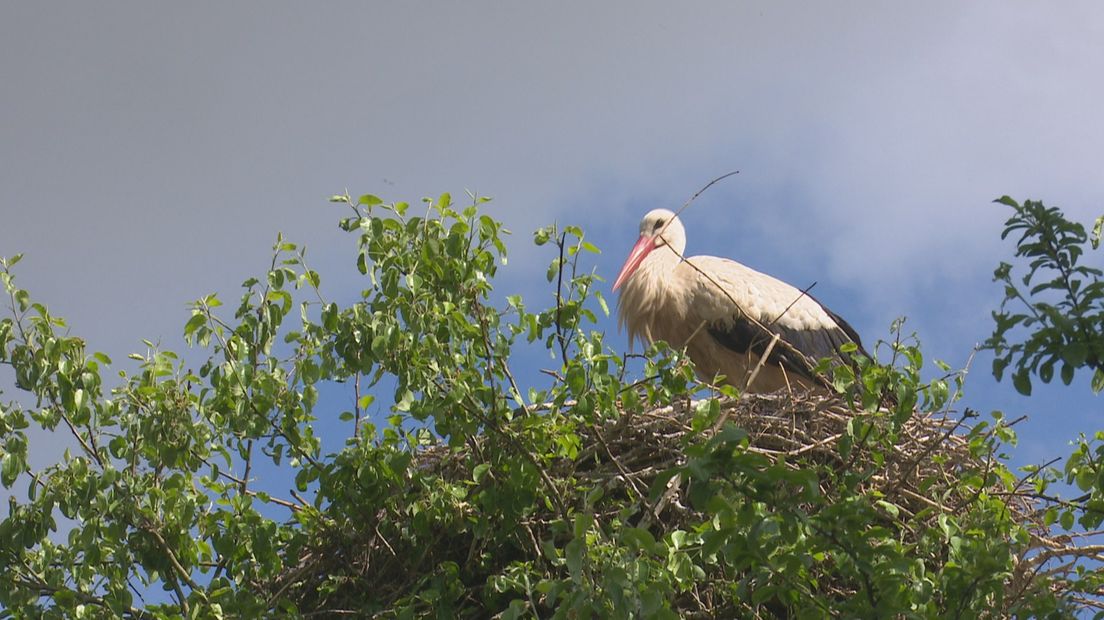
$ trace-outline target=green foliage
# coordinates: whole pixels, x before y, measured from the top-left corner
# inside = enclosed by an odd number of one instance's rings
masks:
[[[993,313],[996,328],[984,346],[994,351],[993,373],[999,381],[1011,367],[1013,385],[1021,394],[1030,395],[1032,388],[1032,376],[1048,384],[1057,374],[1066,386],[1072,382],[1077,369],[1088,368],[1094,372],[1092,388],[1097,393],[1104,387],[1104,286],[1101,269],[1080,265],[1089,237],[1081,224],[1067,220],[1058,208],[1045,206],[1042,202],[1028,200],[1021,204],[1006,196],[995,201],[1013,209],[1014,213],[1006,222],[1001,239],[1018,234],[1015,256],[1029,259],[1026,272],[1021,276],[1015,273],[1012,263],[1002,262],[994,272],[994,279],[1004,284],[1005,297],[999,310]],[[1102,221],[1098,220],[1093,232],[1092,247],[1098,246]]]
[[[675,618],[693,611],[724,617],[932,617],[1054,613],[1069,605],[1056,581],[1029,579],[1010,588],[1034,531],[1013,506],[1020,484],[994,454],[1015,436],[1002,419],[969,427],[952,419],[962,374],[923,381],[921,349],[905,339],[888,343],[889,363],[860,358],[856,370],[838,368],[833,380],[846,404],[833,404],[840,426],[809,447],[763,450],[746,429],[762,416],[734,419],[731,390],[697,384],[683,355],[658,344],[643,357],[643,380],[626,381],[630,359],[612,352],[595,324],[609,310],[582,258],[597,250],[576,227],[540,229],[534,240],[553,247],[551,307],[533,312],[515,295],[497,309],[492,298],[492,278],[506,258],[502,226],[472,204],[459,209],[445,193],[416,214],[408,203],[386,204],[374,195],[332,198],[353,212],[340,226],[356,238],[356,265],[366,282],[358,300],[344,304],[328,300],[302,249],[278,237],[268,271],[248,281],[232,313],[212,294],[195,302],[183,333],[207,358],[194,372],[176,354],[153,346],[135,357],[137,372],[106,381],[110,360],[65,331],[65,324],[16,285],[12,269],[19,257],[0,262],[11,315],[0,321],[0,358],[27,399],[0,407],[0,480],[6,488],[26,487],[0,523],[0,605],[8,616],[192,618],[318,615],[413,617]],[[31,425],[71,436],[77,447],[60,462],[32,472],[27,464]],[[515,376],[510,356],[531,345],[553,355],[547,379]],[[344,427],[348,438],[337,453],[324,453],[317,428]],[[1050,522],[1093,524],[1084,506],[1066,504]],[[1099,457],[1087,443],[1070,479],[1094,475]],[[1061,474],[1043,470],[1033,477],[1039,494]],[[1089,592],[1096,574],[1087,570],[1075,583]],[[947,428],[915,445],[914,432]],[[952,420],[949,426],[923,427],[936,415]],[[939,447],[954,434],[957,457]]]

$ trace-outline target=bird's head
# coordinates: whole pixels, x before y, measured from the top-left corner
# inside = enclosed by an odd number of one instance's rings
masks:
[[[613,286],[615,291],[636,271],[650,253],[655,249],[666,246],[673,251],[674,256],[681,257],[686,245],[685,229],[675,213],[666,209],[656,209],[647,213],[640,223],[640,237],[632,249]]]

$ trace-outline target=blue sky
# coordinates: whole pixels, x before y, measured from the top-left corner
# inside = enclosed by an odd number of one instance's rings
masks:
[[[121,361],[146,338],[179,350],[188,301],[213,291],[235,299],[240,281],[265,269],[276,232],[306,245],[330,295],[352,299],[361,287],[351,271],[352,244],[335,226],[342,213],[325,198],[346,189],[400,201],[467,189],[495,198],[489,209],[515,232],[498,290],[537,300],[549,295],[543,276],[549,255],[530,244],[532,230],[551,221],[581,225],[604,251],[594,266],[611,281],[635,237],[638,218],[653,207],[676,207],[708,179],[737,168],[741,174],[708,192],[685,214],[690,252],[729,256],[803,287],[817,280],[816,296],[854,324],[868,343],[887,336],[890,320],[906,315],[931,356],[960,366],[991,329],[989,312],[1001,299],[991,269],[1012,250],[998,239],[1005,211],[989,202],[1002,194],[1045,199],[1085,222],[1104,211],[1101,147],[1104,141],[1104,8],[1095,3],[981,2],[898,5],[849,2],[560,3],[540,6],[484,2],[403,4],[193,3],[155,6],[139,3],[5,4],[0,15],[0,256],[24,252],[18,279],[95,348]],[[1077,432],[1099,429],[1099,400],[1088,391],[1088,376],[1025,400],[990,379],[988,356],[980,355],[968,384],[968,405],[1032,416],[1020,429],[1019,463],[1057,457]],[[45,460],[59,439],[37,436]],[[626,345],[611,319],[605,326],[618,348]]]

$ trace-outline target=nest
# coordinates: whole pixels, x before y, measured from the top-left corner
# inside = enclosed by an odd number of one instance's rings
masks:
[[[904,540],[936,526],[941,515],[960,515],[981,491],[1002,500],[1012,521],[1021,525],[1026,536],[1007,541],[1015,551],[1015,564],[1001,603],[1007,610],[1039,588],[1062,590],[1082,559],[1101,561],[1100,549],[1069,537],[1051,537],[1043,520],[1044,506],[1020,485],[988,481],[988,475],[999,457],[970,443],[963,416],[916,413],[899,425],[874,466],[862,449],[844,456],[838,445],[856,415],[839,399],[819,396],[749,395],[721,402],[721,418],[707,430],[694,430],[696,402],[687,399],[653,410],[622,416],[600,425],[577,429],[583,444],[577,459],[559,459],[544,473],[550,480],[565,481],[582,488],[600,488],[618,497],[607,514],[594,516],[611,518],[628,503],[637,503],[636,526],[663,532],[703,522],[687,497],[688,485],[677,476],[657,485],[657,477],[685,463],[688,437],[700,443],[728,422],[747,433],[746,450],[785,467],[865,468],[872,472],[859,491],[875,492],[901,511],[894,519]],[[531,560],[541,555],[542,541],[564,542],[562,514],[552,505],[524,518],[517,547],[489,553],[502,561],[497,566],[470,566],[481,541],[477,532],[444,528],[437,539],[418,548],[397,548],[396,537],[379,529],[390,517],[382,512],[355,527],[339,526],[288,562],[293,566],[266,588],[294,600],[300,612],[364,614],[366,597],[372,597],[376,611],[403,599],[423,572],[448,561],[476,575],[475,582],[502,571],[508,562]],[[415,455],[415,470],[444,481],[470,481],[473,445],[459,450],[430,445]],[[709,592],[697,591],[674,604],[682,617],[732,615],[734,610],[717,606]],[[966,472],[983,476],[984,488],[974,493],[948,492]],[[828,597],[854,596],[855,589],[826,579],[822,584]],[[1065,597],[1082,607],[1101,608],[1099,597],[1067,592]],[[829,480],[824,480],[819,491],[827,498],[839,496]],[[466,596],[476,608],[482,595],[473,591]],[[1004,615],[999,608],[986,613]]]

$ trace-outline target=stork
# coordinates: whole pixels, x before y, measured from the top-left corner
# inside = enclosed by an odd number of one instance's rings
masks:
[[[812,369],[821,358],[832,358],[836,364],[851,362],[841,348],[851,342],[864,354],[858,334],[848,323],[804,291],[732,260],[711,256],[683,257],[686,243],[685,227],[674,212],[656,208],[645,215],[640,225],[640,235],[612,287],[621,290],[618,302],[619,327],[627,327],[630,343],[639,340],[647,344],[661,339],[676,348],[685,347],[699,377],[708,381],[721,373],[727,383],[749,392],[766,393],[786,388],[805,390],[824,386]],[[753,384],[747,385],[764,353],[768,357],[755,374]]]

